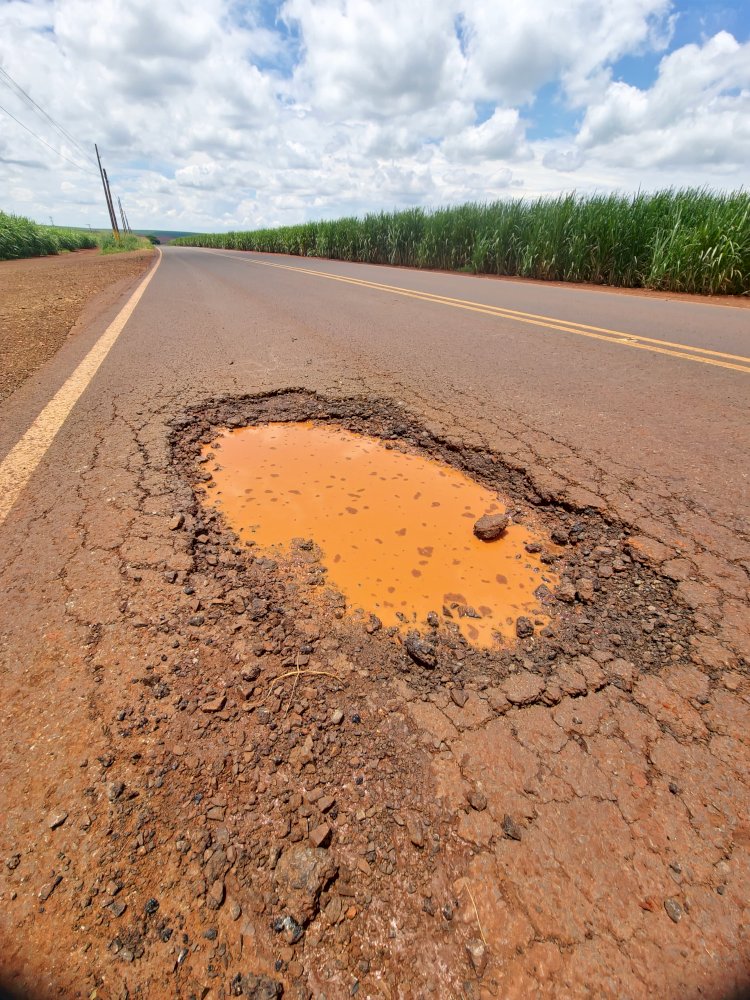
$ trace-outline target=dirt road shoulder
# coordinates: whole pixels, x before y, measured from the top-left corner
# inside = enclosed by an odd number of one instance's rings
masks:
[[[31,375],[56,353],[66,340],[115,300],[130,283],[143,273],[153,260],[153,250],[146,250],[106,256],[93,250],[49,257],[0,262],[0,353],[4,360],[0,376],[0,401],[6,399]]]

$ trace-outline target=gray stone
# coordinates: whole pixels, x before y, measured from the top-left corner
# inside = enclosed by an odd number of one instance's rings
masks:
[[[283,916],[276,918],[273,923],[273,928],[275,932],[283,935],[288,944],[294,944],[298,942],[304,934],[304,929],[291,915],[287,914]]]
[[[516,627],[515,625],[516,635],[520,638],[526,638],[532,636],[534,633],[534,626],[532,621],[528,617],[520,616],[516,620]]]
[[[411,659],[418,664],[429,669],[434,669],[437,664],[437,657],[435,649],[431,644],[420,638],[419,634],[415,632],[410,632],[407,637],[404,644],[407,652]]]
[[[106,791],[107,797],[111,803],[118,800],[124,792],[125,786],[123,782],[119,781],[114,781],[107,784]]]
[[[284,992],[282,984],[265,976],[257,976],[251,973],[244,975],[239,973],[231,980],[230,989],[232,997],[244,997],[248,1000],[279,1000]]]

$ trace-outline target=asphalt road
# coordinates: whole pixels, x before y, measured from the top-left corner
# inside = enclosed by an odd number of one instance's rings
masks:
[[[518,423],[600,466],[605,476],[616,468],[623,477],[656,476],[669,489],[730,518],[748,509],[748,401],[750,397],[750,312],[745,309],[527,283],[221,251],[170,250],[160,283],[201,291],[192,326],[203,325],[203,309],[211,315],[220,338],[213,346],[237,365],[257,364],[257,350],[280,359],[301,354],[314,366],[324,357],[341,377],[371,372],[391,382],[398,393],[428,402],[455,392],[458,426],[465,426],[462,411],[499,428]]]
[[[520,282],[266,255],[167,247],[158,273],[90,392],[106,382],[109,393],[129,392],[146,383],[151,406],[162,401],[161,392],[190,401],[219,392],[251,391],[260,384],[287,382],[293,372],[299,385],[315,372],[332,383],[379,387],[429,410],[445,406],[457,430],[476,432],[491,446],[520,431],[532,453],[537,434],[547,439],[537,456],[555,474],[568,478],[565,466],[590,466],[574,480],[594,492],[654,476],[661,494],[678,496],[731,524],[748,511],[748,377],[750,373],[750,311],[744,308]],[[27,391],[11,403],[0,438],[0,446],[7,451],[77,358],[75,349],[60,357],[35,394]]]
[[[619,519],[681,591],[681,599],[695,616],[697,635],[690,666],[718,683],[725,673],[735,708],[728,724],[733,748],[747,738],[747,695],[741,675],[750,663],[750,623],[747,608],[750,561],[750,407],[750,309],[689,300],[266,255],[165,247],[160,264],[119,333],[109,329],[124,301],[111,306],[0,406],[0,467],[7,503],[0,529],[0,583],[6,608],[0,631],[2,678],[0,776],[7,813],[0,849],[21,860],[1,925],[5,970],[46,997],[79,973],[92,989],[90,957],[77,950],[77,926],[88,917],[55,909],[74,871],[85,882],[72,820],[52,836],[48,815],[63,806],[74,818],[89,779],[82,760],[91,761],[111,737],[101,704],[114,711],[139,665],[155,656],[156,638],[131,646],[122,623],[165,603],[164,567],[180,556],[166,520],[190,498],[169,476],[168,421],[202,400],[298,386],[335,398],[362,394],[403,403],[430,432],[499,453],[507,464],[527,476],[540,495]],[[737,909],[710,939],[722,955],[736,955]],[[65,879],[41,918],[38,895],[57,871]],[[746,773],[731,804],[738,823],[747,812]],[[695,958],[694,981],[698,983],[702,947],[685,937],[685,948]],[[636,989],[623,971],[621,995],[647,995],[641,979]],[[99,344],[98,368],[78,369]],[[746,909],[748,873],[740,878]],[[737,783],[740,763],[726,769]],[[139,597],[148,583],[149,606]]]

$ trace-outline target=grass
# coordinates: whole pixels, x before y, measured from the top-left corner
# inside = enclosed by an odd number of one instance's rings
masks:
[[[572,194],[538,200],[474,203],[428,211],[417,208],[255,231],[197,235],[175,240],[175,244],[268,252],[417,267],[693,293],[747,295],[750,291],[750,195],[746,192],[716,193],[701,189],[667,190],[650,193],[579,196]]]
[[[101,248],[102,254],[150,248],[152,244],[148,239],[133,235],[123,235],[118,245],[110,230],[79,230],[67,227],[57,227],[40,225],[27,218],[10,214],[0,211],[0,260],[52,255],[83,249]]]
[[[152,243],[148,238],[139,236],[132,234],[122,234],[118,243],[111,232],[99,239],[102,254],[107,254],[152,248]]]
[[[83,231],[39,225],[24,217],[10,214],[0,211],[0,260],[46,255],[87,248],[95,248],[98,244],[95,234]]]

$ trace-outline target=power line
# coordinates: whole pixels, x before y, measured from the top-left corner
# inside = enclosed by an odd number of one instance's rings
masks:
[[[94,163],[89,154],[68,130],[58,122],[35,101],[10,75],[4,68],[0,67],[0,81],[13,90],[22,98],[33,111],[42,116],[69,142],[76,148],[93,167]]]
[[[0,104],[0,109],[35,138],[40,142],[59,156],[78,169],[88,173],[88,168],[84,167],[80,164],[70,159],[58,149],[49,143],[21,121],[14,115]]]

